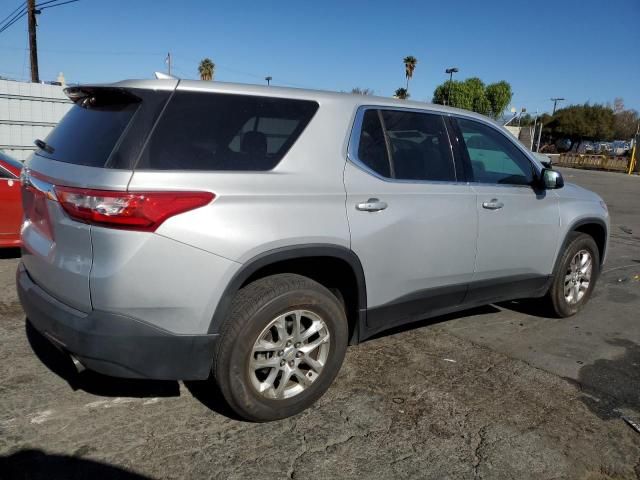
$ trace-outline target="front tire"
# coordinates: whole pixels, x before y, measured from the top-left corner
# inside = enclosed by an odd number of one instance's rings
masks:
[[[306,277],[294,274],[277,274],[254,281],[241,289],[233,301],[230,316],[221,329],[221,335],[214,353],[213,374],[226,401],[239,416],[252,421],[271,421],[295,415],[310,406],[325,393],[335,378],[343,362],[348,340],[348,325],[343,305],[334,294],[320,284]]]
[[[556,315],[563,318],[574,315],[584,307],[591,295],[600,271],[600,258],[598,248],[593,238],[586,234],[578,232],[572,232],[567,247],[563,253],[555,272],[553,282],[547,295],[551,307]]]

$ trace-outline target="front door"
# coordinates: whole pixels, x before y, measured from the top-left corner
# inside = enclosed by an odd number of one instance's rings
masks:
[[[474,120],[458,118],[457,123],[461,132],[473,175],[472,187],[477,194],[477,207],[479,222],[476,264],[472,287],[467,302],[486,301],[508,297],[526,296],[543,287],[553,269],[554,255],[559,239],[559,200],[554,192],[538,188],[536,180],[537,175],[534,165],[506,134],[491,126]]]
[[[416,111],[368,108],[359,110],[344,177],[347,194],[346,208],[351,234],[352,248],[361,260],[366,278],[368,311],[367,320],[369,328],[377,330],[451,309],[463,301],[468,283],[472,279],[476,250],[477,219],[475,191],[463,181],[458,182],[445,122],[440,115]]]

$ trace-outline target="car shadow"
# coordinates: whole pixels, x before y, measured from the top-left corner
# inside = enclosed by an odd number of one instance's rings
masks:
[[[0,248],[0,259],[13,259],[20,258],[21,256],[21,249],[19,248],[15,248],[11,247],[13,248]]]
[[[120,378],[107,376],[90,370],[78,372],[70,356],[56,347],[26,321],[26,333],[28,341],[33,351],[41,362],[52,372],[65,381],[74,390],[81,390],[94,395],[106,397],[130,397],[137,398],[180,397],[180,387],[178,381],[170,381]],[[212,378],[204,381],[185,381],[184,385],[194,398],[211,410],[230,419],[240,420],[225,401],[216,383]]]
[[[81,390],[95,395],[109,397],[134,397],[138,398],[161,397],[176,397],[180,395],[179,385],[177,381],[171,381],[127,379],[112,377],[88,370],[78,372],[70,356],[55,347],[50,341],[31,326],[29,322],[26,322],[26,333],[28,341],[33,351],[42,363],[52,372],[67,382],[73,390]]]
[[[47,480],[70,480],[91,478],[93,480],[146,480],[151,478],[131,471],[104,463],[79,457],[83,454],[83,446],[73,456],[50,454],[40,450],[30,449],[19,450],[6,456],[0,454],[0,478],[12,479]],[[92,451],[89,447],[84,447],[84,450]]]
[[[595,414],[601,419],[606,420],[621,417],[620,409],[630,408],[640,412],[640,350],[640,345],[626,339],[619,338],[608,341],[609,345],[625,348],[624,353],[613,359],[599,359],[592,363],[581,367],[578,374],[578,380],[566,379],[571,383],[577,384],[582,394],[580,400]]]
[[[554,318],[558,318],[547,303],[538,298],[532,298],[530,299],[523,299],[501,302],[496,305],[502,308],[527,315],[548,319]]]
[[[46,367],[68,383],[73,390],[82,390],[95,395],[107,397],[134,397],[138,398],[159,397],[176,397],[181,395],[178,381],[167,381],[136,379],[126,379],[107,376],[88,370],[78,372],[70,356],[60,350],[26,322],[27,338],[35,354]],[[231,408],[225,400],[217,384],[213,378],[201,381],[184,381],[183,384],[193,397],[214,412],[233,420],[243,420]],[[488,305],[431,318],[391,328],[366,339],[365,342],[465,317],[494,314],[500,312],[499,308],[493,305]],[[535,302],[521,301],[500,303],[501,307],[524,313],[542,315]]]
[[[213,411],[230,419],[238,421],[246,421],[236,414],[225,400],[215,380],[212,377],[207,380],[201,381],[184,381],[183,383],[192,396],[206,407]]]
[[[397,326],[383,331],[367,338],[364,342],[389,336],[445,322],[456,319],[480,315],[485,315],[497,313],[501,310],[492,305],[482,306],[448,314],[429,318]]]

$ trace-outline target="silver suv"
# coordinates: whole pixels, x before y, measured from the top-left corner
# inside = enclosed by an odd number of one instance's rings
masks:
[[[23,174],[23,255],[17,274],[18,291],[30,325],[87,368],[118,377],[195,380],[213,377],[229,405],[244,418],[261,421],[283,418],[307,408],[326,391],[339,371],[347,347],[390,327],[483,304],[525,297],[543,297],[559,317],[575,314],[588,300],[605,257],[608,232],[608,208],[597,195],[574,185],[564,185],[560,173],[545,168],[506,131],[481,115],[424,103],[316,91],[164,79],[67,88],[75,105],[29,160]]]

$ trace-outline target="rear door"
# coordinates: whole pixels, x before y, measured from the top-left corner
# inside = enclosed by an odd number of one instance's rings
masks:
[[[125,190],[131,177],[133,164],[152,126],[177,82],[173,81],[147,81],[135,88],[124,86],[98,87],[73,87],[66,91],[75,104],[59,124],[45,140],[45,145],[28,160],[22,176],[23,182],[22,194],[25,219],[22,230],[23,253],[22,262],[33,281],[44,290],[67,305],[86,312],[92,309],[89,281],[93,255],[90,226],[68,216],[59,203],[55,190],[56,186],[65,186],[107,190]]]
[[[559,234],[559,207],[557,194],[537,187],[537,174],[532,163],[507,135],[495,127],[472,119],[458,118],[457,122],[463,141],[463,149],[472,170],[473,188],[477,193],[477,210],[479,218],[477,257],[473,286],[470,290],[467,300],[471,302],[488,301],[503,297],[526,296],[544,284],[553,267],[554,256]]]
[[[368,321],[370,329],[377,330],[449,309],[462,302],[473,273],[476,248],[477,218],[475,193],[455,167],[445,122],[442,115],[418,111],[360,108],[349,148],[349,161],[345,167],[346,204],[353,249],[362,261],[367,285]]]

